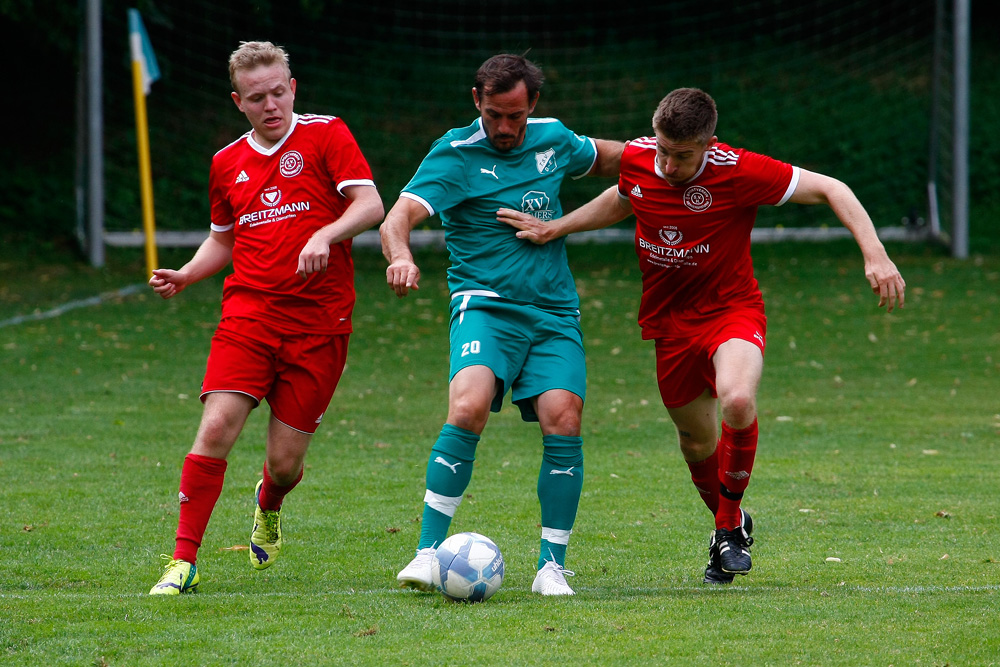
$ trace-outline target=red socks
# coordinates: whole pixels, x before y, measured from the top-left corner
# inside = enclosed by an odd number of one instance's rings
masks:
[[[758,424],[756,418],[753,423],[745,429],[735,430],[722,422],[722,434],[716,451],[720,453],[718,476],[720,490],[719,505],[716,514],[716,528],[734,529],[741,524],[740,502],[748,485],[754,462],[758,440]]]
[[[719,450],[718,446],[707,459],[697,462],[687,462],[691,475],[692,482],[700,494],[702,499],[714,516],[717,512],[719,505],[719,465],[718,458]]]
[[[303,476],[303,470],[300,470],[298,476],[291,484],[284,486],[279,486],[275,484],[269,474],[266,463],[263,467],[263,481],[258,498],[258,503],[262,510],[276,510],[280,509],[283,499],[301,480]]]
[[[196,562],[197,552],[215,505],[221,493],[227,465],[227,460],[213,458],[189,453],[185,458],[181,474],[179,498],[180,502],[180,512],[177,531],[174,558],[192,563]]]

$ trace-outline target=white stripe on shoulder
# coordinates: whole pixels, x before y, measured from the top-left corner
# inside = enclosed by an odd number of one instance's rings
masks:
[[[738,154],[733,151],[726,151],[722,150],[717,147],[712,147],[707,151],[706,156],[707,162],[720,166],[736,166],[738,159]]]
[[[640,137],[629,142],[629,145],[642,149],[656,149],[656,137]]]
[[[316,114],[301,114],[299,117],[299,122],[303,124],[323,123],[325,124],[337,119],[336,116]]]
[[[559,119],[551,117],[541,117],[539,118],[528,118],[527,123],[530,124],[539,124],[552,123],[559,122]]]
[[[481,128],[469,137],[463,140],[452,141],[451,146],[456,148],[464,146],[474,145],[486,137],[485,131]]]
[[[787,189],[783,197],[774,206],[780,206],[787,202],[794,193],[800,178],[800,168],[793,165],[793,172]]]

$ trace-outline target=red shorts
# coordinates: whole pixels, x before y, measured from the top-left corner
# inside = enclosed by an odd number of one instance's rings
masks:
[[[252,397],[258,404],[266,398],[275,419],[295,430],[309,434],[316,432],[345,367],[349,335],[291,334],[259,321],[242,318],[225,318],[219,325],[213,337],[200,399],[213,392],[238,392]]]
[[[677,408],[688,404],[702,394],[707,387],[713,397],[717,397],[715,378],[715,369],[712,358],[720,345],[728,340],[737,339],[748,341],[759,347],[763,355],[765,349],[766,317],[762,311],[745,309],[727,312],[723,317],[710,321],[684,338],[656,338],[655,343],[657,370],[657,380],[663,404],[668,408]]]

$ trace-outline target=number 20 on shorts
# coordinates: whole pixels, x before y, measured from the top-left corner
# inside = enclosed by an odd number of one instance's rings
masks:
[[[480,341],[474,339],[473,341],[462,344],[462,351],[461,356],[463,357],[467,356],[471,354],[479,354],[481,348]]]

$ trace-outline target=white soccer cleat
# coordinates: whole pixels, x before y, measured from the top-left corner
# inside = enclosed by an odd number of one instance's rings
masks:
[[[411,588],[427,592],[435,591],[432,579],[432,564],[436,550],[432,547],[419,549],[411,561],[397,576],[397,580],[402,587]]]
[[[574,595],[575,593],[566,581],[565,576],[575,576],[575,573],[564,568],[554,561],[546,561],[542,568],[538,570],[531,589],[533,593],[538,593],[544,596],[565,595]]]

